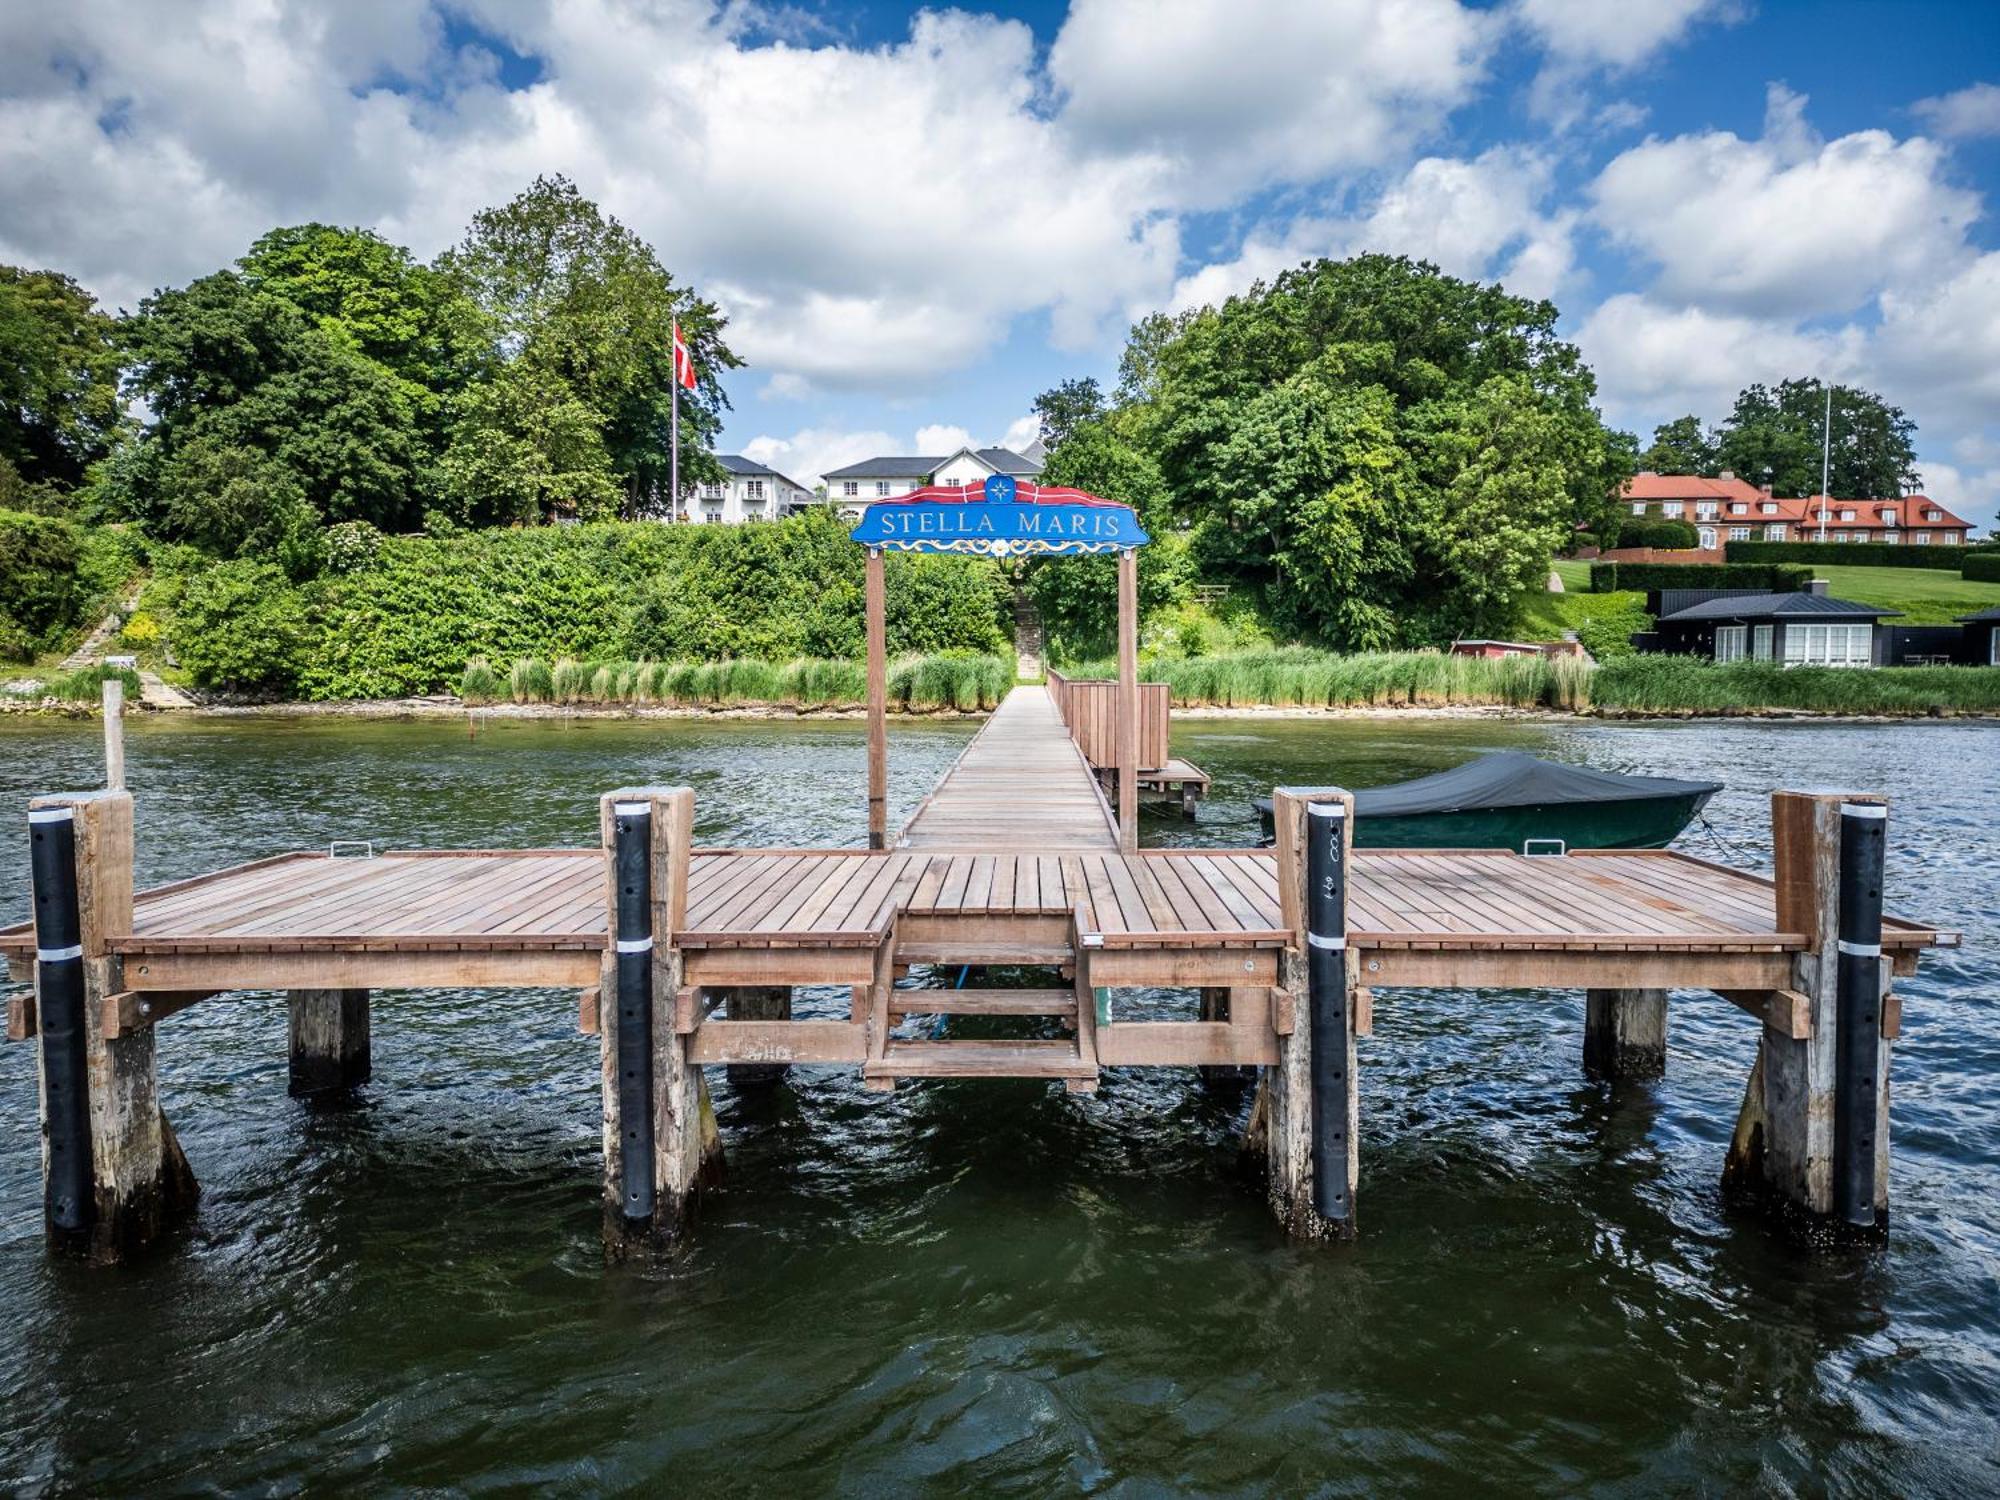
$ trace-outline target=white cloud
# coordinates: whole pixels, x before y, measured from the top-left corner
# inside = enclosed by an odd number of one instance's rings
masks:
[[[1952,93],[1919,101],[1913,107],[1915,113],[1937,134],[1950,138],[1972,139],[2000,135],[2000,87],[1983,81]]]
[[[1996,497],[2000,497],[2000,465],[1973,472],[1941,459],[1920,456],[1918,463],[1923,493],[1957,516],[1972,521],[1989,535],[2000,521],[2000,507],[1996,507]]]
[[[915,446],[909,451],[914,454],[944,456],[954,453],[960,448],[974,445],[970,431],[962,426],[935,424],[918,428],[914,437]]]
[[[1699,19],[1730,16],[1735,7],[1727,0],[1587,0],[1516,0],[1513,13],[1549,53],[1565,64],[1629,69],[1658,51],[1681,40]]]
[[[1075,0],[1049,54],[1048,71],[1061,99],[1061,121],[1078,138],[1108,152],[1157,156],[1187,203],[1233,203],[1248,188],[1274,179],[1309,180],[1334,171],[1382,165],[1440,126],[1451,110],[1471,99],[1499,30],[1487,15],[1451,0],[1082,0]]]
[[[1650,423],[1689,411],[1718,417],[1727,411],[1738,391],[1748,384],[1816,374],[1847,380],[1860,369],[1863,337],[1856,329],[1833,334],[1803,332],[1785,322],[1668,303],[1641,294],[1625,293],[1610,297],[1583,320],[1574,339],[1597,374],[1611,420],[1650,432]]]
[[[1501,278],[1514,293],[1536,297],[1551,296],[1572,273],[1574,211],[1545,212],[1541,205],[1551,189],[1550,165],[1540,154],[1518,147],[1496,147],[1471,160],[1427,156],[1382,192],[1367,215],[1356,220],[1303,216],[1281,230],[1252,231],[1233,260],[1205,266],[1178,281],[1170,304],[1175,311],[1219,301],[1308,258],[1380,251],[1430,260],[1449,274],[1474,279]]]
[[[1041,418],[1032,412],[1015,419],[1000,438],[998,445],[1016,452],[1023,452],[1041,436]]]
[[[1940,257],[1956,253],[1980,208],[1978,196],[1948,182],[1943,150],[1921,136],[1899,142],[1883,130],[1866,130],[1823,143],[1805,122],[1802,97],[1772,85],[1763,139],[1748,142],[1725,130],[1646,141],[1611,160],[1593,185],[1594,215],[1607,234],[1659,266],[1658,289],[1674,299],[1693,299],[1753,314],[1844,313],[1902,279],[1933,275]]]

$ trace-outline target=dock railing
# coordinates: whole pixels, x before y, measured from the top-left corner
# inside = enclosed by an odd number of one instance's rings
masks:
[[[1046,670],[1046,684],[1063,723],[1093,770],[1117,768],[1118,683],[1111,679],[1071,679],[1052,667]],[[1170,758],[1170,686],[1161,682],[1142,682],[1138,685],[1140,705],[1139,770],[1152,771],[1166,767]]]

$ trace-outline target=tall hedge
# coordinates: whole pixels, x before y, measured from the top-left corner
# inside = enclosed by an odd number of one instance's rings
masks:
[[[1807,566],[1763,563],[1689,564],[1653,564],[1598,562],[1591,566],[1591,593],[1664,589],[1758,589],[1775,593],[1804,591],[1812,579],[1812,569]]]
[[[1695,526],[1683,520],[1634,518],[1621,520],[1612,545],[1618,548],[1647,548],[1667,550],[1690,550],[1698,547],[1699,537]]]
[[[186,588],[198,607],[174,621],[172,639],[185,660],[216,658],[208,681],[323,700],[402,697],[451,690],[471,658],[508,662],[524,658],[699,660],[854,656],[862,650],[864,555],[835,515],[818,509],[787,521],[740,526],[668,526],[645,522],[477,531],[438,536],[392,536],[350,550],[320,577],[293,586],[273,572],[250,591],[234,573],[202,585],[219,567],[194,576]],[[889,647],[893,653],[1002,652],[1011,646],[1011,591],[994,563],[975,558],[891,556],[886,569]],[[273,604],[299,627],[284,649],[259,656],[246,649]],[[211,636],[221,649],[206,652],[196,635]]]
[[[20,511],[0,510],[0,658],[29,660],[54,631],[73,621],[82,601],[83,587],[79,574],[81,547],[77,529],[64,519]]]
[[[1962,566],[1962,577],[1968,581],[2000,582],[2000,552],[1967,553]]]
[[[1727,541],[1724,554],[1729,563],[1787,563],[1916,568],[1959,571],[1969,549],[1961,547],[1871,543]]]

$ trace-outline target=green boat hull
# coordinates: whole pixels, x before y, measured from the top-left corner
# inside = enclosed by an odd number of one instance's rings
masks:
[[[1697,816],[1710,793],[1613,802],[1530,806],[1431,813],[1408,816],[1356,817],[1354,846],[1364,848],[1503,848],[1521,852],[1526,841],[1558,839],[1570,849],[1648,849],[1665,847]]]
[[[1521,852],[1528,841],[1560,840],[1566,849],[1649,849],[1666,847],[1700,812],[1713,793],[1704,791],[1685,795],[1636,798],[1605,802],[1545,804],[1390,816],[1358,815],[1355,820],[1354,845],[1360,848],[1499,848]],[[1267,839],[1271,834],[1271,817],[1264,811],[1262,819]]]

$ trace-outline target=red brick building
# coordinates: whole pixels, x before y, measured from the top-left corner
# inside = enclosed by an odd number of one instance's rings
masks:
[[[1700,548],[1713,551],[1731,540],[1820,541],[1821,515],[1825,515],[1825,540],[1831,543],[1877,542],[1892,545],[1965,545],[1971,524],[1921,494],[1885,499],[1822,501],[1821,497],[1779,498],[1727,471],[1714,478],[1641,472],[1626,484],[1621,494],[1631,517],[1686,521],[1696,528]]]

